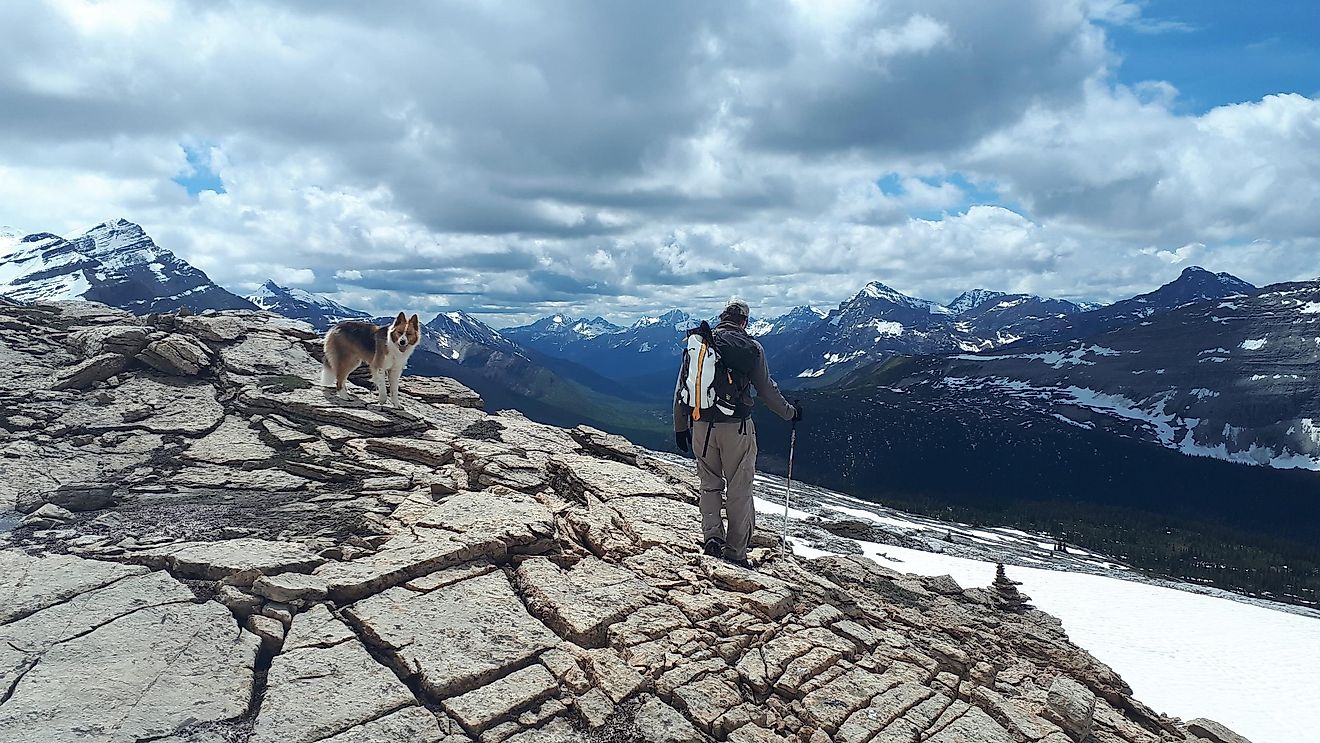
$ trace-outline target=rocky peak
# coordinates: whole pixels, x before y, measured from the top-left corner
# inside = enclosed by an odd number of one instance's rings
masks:
[[[251,304],[214,284],[204,273],[153,242],[137,224],[120,219],[103,223],[70,240],[48,233],[37,233],[24,238],[19,249],[0,256],[0,292],[22,301],[47,301],[88,299],[139,312],[176,309],[184,305],[201,309],[252,308]]]
[[[464,311],[450,311],[437,314],[433,319],[422,326],[423,341],[421,347],[455,361],[467,358],[472,351],[484,353],[495,351],[508,354],[521,354],[519,347],[499,332]],[[393,322],[393,316],[376,319],[379,324]]]
[[[749,571],[699,554],[695,473],[619,438],[584,426],[569,430],[538,424],[513,411],[486,413],[479,397],[451,379],[404,377],[401,409],[370,406],[363,388],[342,399],[317,388],[319,337],[307,325],[257,310],[137,316],[90,302],[0,307],[0,343],[9,370],[0,383],[0,690],[0,740],[328,741],[730,741],[926,740],[932,743],[1107,740],[1138,743],[1192,739],[1192,728],[1146,708],[1114,672],[1068,640],[1057,620],[991,590],[893,572],[860,555],[801,559],[776,552],[774,520],[763,516]],[[1200,719],[1194,732],[1224,740],[1232,731]]]
[[[1148,294],[1138,296],[1136,300],[1169,308],[1193,301],[1208,299],[1217,299],[1238,294],[1250,294],[1256,291],[1256,286],[1225,272],[1215,273],[1198,266],[1191,266],[1184,269],[1177,279]]]
[[[256,292],[245,298],[259,308],[271,311],[289,318],[307,322],[317,329],[323,331],[344,320],[351,319],[370,319],[369,313],[344,306],[326,297],[302,290],[282,286],[268,278]]]
[[[955,313],[961,313],[979,306],[993,299],[1005,297],[1008,293],[979,288],[963,292],[948,305],[949,309]]]
[[[840,311],[869,312],[882,311],[890,307],[914,310],[927,314],[940,315],[952,314],[949,308],[931,300],[913,297],[902,293],[878,281],[871,281],[851,299],[839,306]]]

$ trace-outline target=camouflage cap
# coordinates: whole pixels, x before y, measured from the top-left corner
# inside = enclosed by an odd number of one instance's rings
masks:
[[[723,319],[747,319],[750,314],[750,309],[748,303],[736,298],[732,298],[721,313],[720,317]]]

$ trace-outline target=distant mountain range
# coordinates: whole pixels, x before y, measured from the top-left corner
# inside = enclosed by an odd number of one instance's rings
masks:
[[[1188,268],[1178,279],[1151,293],[1106,306],[1050,298],[977,289],[963,293],[948,305],[906,295],[877,281],[868,284],[854,296],[828,312],[800,306],[777,318],[753,319],[748,330],[761,339],[781,386],[804,388],[829,387],[852,371],[892,357],[984,352],[1021,342],[1042,343],[1079,337],[1130,324],[1199,299],[1220,298],[1255,291],[1251,285],[1229,275]],[[675,309],[657,317],[646,317],[625,328],[602,319],[580,320],[560,314],[503,331],[507,337],[542,353],[580,363],[613,381],[648,386],[668,395],[658,378],[673,374],[685,330],[700,321],[684,312]]]
[[[1055,337],[1076,337],[1019,348],[1021,344],[985,353],[948,355],[877,364],[855,371],[836,388],[841,391],[876,386],[935,396],[973,406],[987,416],[1010,408],[1088,430],[1101,430],[1198,456],[1285,468],[1320,469],[1320,281],[1279,284],[1257,291],[1229,276],[1190,269],[1177,281],[1156,292],[1096,311],[1101,317],[1076,316]],[[1221,288],[1243,292],[1216,299]],[[1168,310],[1168,298],[1187,302]],[[1088,333],[1091,327],[1110,328]]]
[[[968,290],[945,306],[872,282],[832,310],[798,307],[778,317],[754,318],[748,330],[763,342],[781,385],[828,397],[862,389],[917,391],[942,405],[969,405],[988,414],[1006,409],[1078,430],[1103,431],[1192,454],[1277,467],[1320,467],[1320,409],[1312,367],[1320,361],[1320,298],[1309,283],[1260,289],[1233,276],[1193,267],[1155,291],[1105,306],[985,289]],[[623,326],[606,320],[556,314],[523,326],[497,330],[461,310],[438,314],[426,322],[416,369],[459,377],[495,402],[536,410],[557,424],[586,420],[656,443],[662,441],[668,400],[684,333],[701,319],[677,309]],[[69,240],[47,233],[23,236],[0,232],[0,294],[21,301],[88,298],[141,313],[178,309],[264,309],[307,322],[322,331],[345,319],[373,319],[371,314],[306,291],[268,281],[246,299],[213,284],[206,274],[154,243],[138,225],[116,219]]]

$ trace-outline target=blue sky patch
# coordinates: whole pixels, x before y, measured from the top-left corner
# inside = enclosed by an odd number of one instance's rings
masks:
[[[912,209],[908,211],[909,216],[925,220],[938,221],[949,215],[965,213],[970,207],[979,205],[1000,206],[1021,214],[1025,214],[1020,206],[1005,199],[995,187],[993,183],[988,181],[973,181],[960,171],[942,176],[919,177],[918,180],[929,186],[936,188],[946,184],[956,186],[964,197],[959,202],[942,209]],[[886,197],[901,197],[907,193],[900,174],[891,172],[876,181],[876,185]]]
[[[1195,0],[1150,0],[1142,4],[1142,22],[1132,25],[1107,27],[1111,43],[1123,60],[1117,71],[1118,81],[1130,85],[1149,80],[1166,80],[1180,91],[1176,107],[1184,113],[1199,114],[1217,106],[1255,100],[1274,93],[1295,92],[1312,97],[1320,92],[1320,50],[1315,40],[1320,37],[1320,4],[1311,0]]]
[[[186,156],[189,170],[174,177],[173,181],[185,187],[189,195],[195,197],[203,191],[212,191],[218,194],[227,193],[222,180],[211,168],[210,151],[211,145],[195,145],[181,144]]]

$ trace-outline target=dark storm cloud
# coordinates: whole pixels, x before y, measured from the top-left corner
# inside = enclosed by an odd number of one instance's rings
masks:
[[[747,135],[751,144],[785,151],[815,153],[863,148],[906,155],[950,152],[974,142],[987,132],[1016,121],[1028,106],[1045,100],[1064,105],[1081,97],[1078,83],[1094,73],[1108,58],[1100,32],[1087,32],[1076,8],[1051,0],[1008,0],[992,3],[923,0],[877,4],[859,18],[860,23],[820,42],[820,48],[804,50],[748,74],[761,79],[760,94],[737,100],[735,111],[751,120]]]

